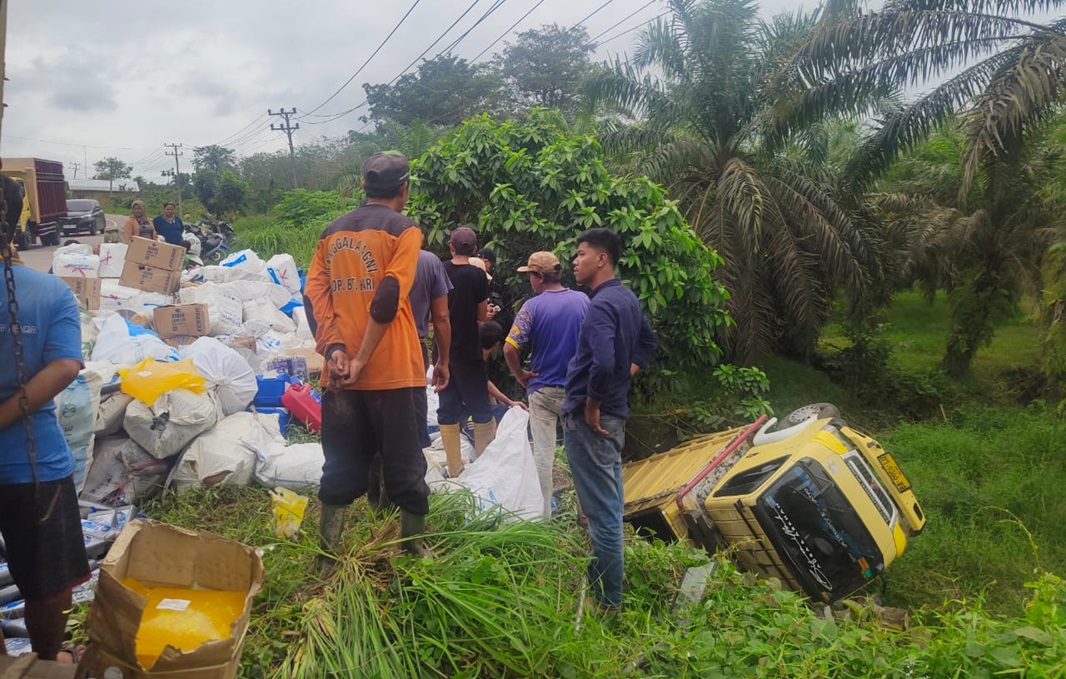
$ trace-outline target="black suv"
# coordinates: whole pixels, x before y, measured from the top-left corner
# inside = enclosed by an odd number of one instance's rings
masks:
[[[94,235],[105,230],[106,218],[102,208],[96,200],[86,199],[73,199],[66,201],[67,211],[67,216],[60,219],[60,227],[64,235],[86,232],[90,235]]]

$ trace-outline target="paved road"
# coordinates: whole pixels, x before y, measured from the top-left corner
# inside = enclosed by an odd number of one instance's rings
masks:
[[[22,260],[27,266],[40,271],[48,271],[51,266],[55,246],[42,246],[38,245],[19,253]],[[103,241],[103,234],[95,236],[82,235],[74,236],[61,236],[61,243],[71,239],[76,239],[80,242],[91,245],[100,245]],[[123,224],[128,216],[108,214],[104,216],[110,224]]]

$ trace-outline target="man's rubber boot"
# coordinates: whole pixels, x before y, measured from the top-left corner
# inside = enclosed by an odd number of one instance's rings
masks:
[[[424,545],[422,537],[425,531],[425,516],[400,509],[402,547],[408,554],[418,557],[426,557],[431,556]]]
[[[474,442],[474,446],[477,456],[480,457],[495,438],[496,432],[496,423],[494,419],[484,423],[473,423]]]
[[[447,459],[447,469],[449,478],[455,478],[460,474],[463,469],[460,440],[461,433],[459,424],[439,425],[443,445]]]
[[[343,505],[322,505],[320,527],[321,538],[320,547],[327,554],[318,556],[318,568],[321,575],[328,575],[336,565],[336,557],[340,551],[347,507]]]

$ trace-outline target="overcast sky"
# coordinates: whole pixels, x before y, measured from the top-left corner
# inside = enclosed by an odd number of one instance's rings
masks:
[[[111,154],[134,164],[134,172],[159,182],[159,171],[174,165],[163,153],[162,143],[180,142],[186,146],[183,162],[191,160],[191,146],[221,143],[245,154],[284,148],[285,134],[270,131],[266,109],[297,108],[301,116],[322,103],[352,75],[410,7],[413,0],[372,3],[367,0],[311,0],[297,3],[272,0],[188,0],[168,3],[139,0],[13,0],[9,10],[6,59],[9,82],[5,84],[2,148],[3,156],[34,156],[64,161],[68,178],[73,178],[73,162],[81,163],[77,178],[86,177],[84,166]],[[469,7],[472,0],[422,0],[396,34],[351,84],[316,113],[334,114],[364,102],[363,82],[384,83],[395,77]],[[664,10],[663,0],[616,0],[584,24],[592,37],[602,33],[601,42],[653,18]],[[454,49],[459,56],[473,59],[536,4],[538,0],[507,0]],[[571,26],[602,5],[602,0],[546,0],[514,30],[519,31],[554,22]],[[308,124],[321,118],[305,118],[294,139],[305,142],[323,135],[340,135],[363,124],[357,119],[364,108],[329,124]],[[480,0],[471,12],[428,56],[433,56],[477,21],[493,2]],[[816,5],[815,0],[761,0],[764,15]],[[637,32],[631,32],[601,47],[599,58],[626,51]],[[501,40],[483,59],[504,46]]]

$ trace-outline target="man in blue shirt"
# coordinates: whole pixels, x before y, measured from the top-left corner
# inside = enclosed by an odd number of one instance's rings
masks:
[[[642,313],[636,296],[615,277],[615,268],[621,256],[621,238],[612,230],[598,228],[585,231],[577,237],[578,251],[573,263],[576,282],[591,288],[591,301],[580,331],[577,352],[568,367],[563,408],[564,444],[578,498],[587,517],[594,556],[588,570],[595,600],[603,610],[615,610],[621,607],[624,569],[622,520],[624,499],[622,482],[621,459],[628,408],[628,393],[633,376],[651,360],[657,343],[649,323]]]
[[[553,470],[557,438],[557,424],[561,415],[568,364],[577,352],[579,332],[589,305],[588,295],[566,288],[561,284],[562,268],[557,256],[550,252],[533,252],[525,266],[517,268],[519,272],[527,273],[535,296],[524,303],[515,319],[504,345],[504,356],[515,379],[527,390],[534,455],[544,502],[544,517],[550,517],[553,486]],[[530,371],[522,367],[519,350],[527,344],[532,346]]]
[[[163,214],[156,216],[153,220],[153,225],[158,235],[162,236],[168,244],[179,245],[183,244],[184,225],[181,219],[175,215],[175,204],[171,202],[164,203]]]
[[[77,496],[73,480],[74,460],[56,418],[54,398],[76,379],[82,367],[80,316],[77,303],[70,288],[58,277],[34,271],[12,258],[18,324],[29,422],[24,422],[15,354],[15,340],[9,308],[0,309],[0,374],[0,496],[4,505],[0,513],[0,532],[4,537],[10,572],[26,602],[25,618],[33,649],[42,659],[55,660],[62,646],[73,587],[90,578],[82,534]],[[27,436],[27,424],[33,438]]]

